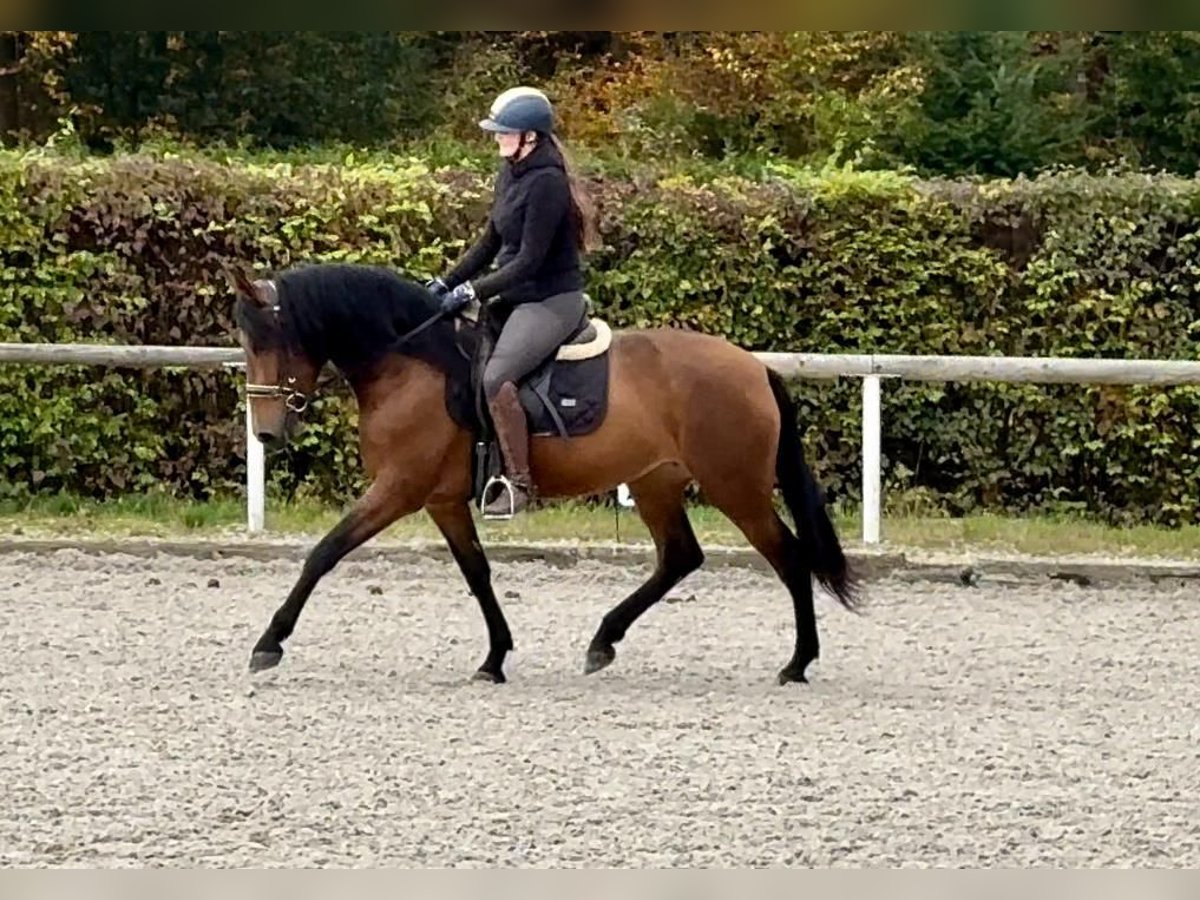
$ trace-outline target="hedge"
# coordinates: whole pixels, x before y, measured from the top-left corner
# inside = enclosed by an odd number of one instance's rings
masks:
[[[1166,175],[1050,173],[1031,180],[926,182],[893,173],[776,170],[751,178],[637,174],[592,178],[607,246],[590,260],[590,290],[600,312],[616,326],[667,325],[719,333],[753,350],[1197,358],[1199,181]],[[224,260],[276,267],[309,261],[342,260],[391,265],[417,278],[441,271],[474,235],[487,208],[489,179],[468,169],[429,170],[417,160],[292,164],[160,155],[81,160],[42,152],[0,154],[0,340],[228,345],[231,341],[230,302],[219,267]],[[890,497],[921,498],[947,512],[1075,506],[1112,521],[1195,522],[1200,504],[1200,393],[1193,389],[910,384],[886,386],[884,451]],[[236,379],[227,373],[9,367],[0,368],[0,492],[11,497],[58,489],[99,497],[163,486],[177,494],[201,498],[238,490],[244,478],[243,431]],[[268,463],[275,489],[342,502],[361,488],[352,402],[341,383],[331,378],[297,442]],[[804,383],[796,388],[812,461],[835,499],[855,500],[860,476],[858,382]]]

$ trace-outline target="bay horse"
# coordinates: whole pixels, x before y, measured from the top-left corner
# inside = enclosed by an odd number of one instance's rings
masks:
[[[718,337],[678,329],[660,328],[612,332],[606,417],[594,431],[581,437],[540,436],[531,439],[530,462],[537,496],[561,498],[600,494],[626,482],[655,544],[658,562],[649,578],[603,616],[586,652],[585,673],[596,672],[615,661],[615,647],[633,623],[705,559],[685,511],[685,491],[692,483],[737,526],[791,592],[796,628],[794,651],[778,682],[806,682],[805,669],[820,654],[813,593],[813,576],[849,610],[857,609],[858,580],[850,569],[817,483],[805,462],[794,408],[781,378],[748,352]],[[513,644],[473,519],[471,464],[474,436],[458,410],[471,406],[471,362],[459,343],[464,322],[439,315],[438,299],[421,285],[383,267],[321,264],[293,268],[258,280],[241,270],[224,269],[235,294],[234,319],[246,360],[246,389],[254,433],[268,446],[287,439],[327,363],[347,380],[358,404],[360,453],[370,487],[308,554],[299,577],[251,651],[251,671],[275,667],[314,587],[343,557],[400,518],[424,509],[439,529],[482,611],[490,649],[474,678],[504,683],[504,661]],[[777,512],[772,498],[777,485],[796,526],[794,534]]]

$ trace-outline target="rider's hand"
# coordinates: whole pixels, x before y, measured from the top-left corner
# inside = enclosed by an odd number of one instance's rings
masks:
[[[475,290],[469,282],[465,282],[441,297],[441,308],[443,313],[449,315],[457,313],[471,303],[475,298]]]

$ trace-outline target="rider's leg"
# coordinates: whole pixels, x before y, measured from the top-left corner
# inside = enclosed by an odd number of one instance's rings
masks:
[[[528,424],[518,396],[517,383],[555,351],[581,325],[584,314],[584,301],[581,292],[553,296],[542,301],[518,305],[514,308],[497,341],[483,375],[484,390],[504,460],[506,475],[513,488],[511,499],[502,493],[484,508],[485,515],[502,516],[521,511],[526,507],[533,488],[529,465],[529,445]]]

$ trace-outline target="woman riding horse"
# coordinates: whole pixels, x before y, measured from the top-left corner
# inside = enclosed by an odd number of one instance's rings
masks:
[[[479,127],[493,133],[504,161],[495,184],[493,206],[484,232],[450,272],[426,285],[442,298],[442,309],[448,314],[457,314],[473,301],[506,304],[512,308],[483,373],[484,392],[505,463],[505,489],[484,507],[485,516],[499,518],[525,510],[534,489],[530,472],[528,425],[518,394],[518,382],[547,358],[585,322],[586,310],[580,253],[596,245],[596,231],[590,201],[569,168],[553,128],[553,109],[545,94],[531,87],[516,87],[499,94]],[[487,274],[479,275],[494,260],[498,268]]]
[[[457,314],[475,298],[512,306],[483,381],[519,509],[527,504],[535,471],[539,495],[556,498],[595,496],[626,482],[657,550],[653,573],[604,615],[586,650],[584,671],[597,672],[611,665],[630,627],[705,560],[684,505],[691,484],[735,524],[788,588],[795,618],[794,653],[777,677],[781,683],[805,682],[807,666],[820,656],[813,577],[847,608],[856,608],[858,586],[805,456],[796,408],[781,377],[744,349],[719,336],[678,328],[623,329],[611,338],[604,419],[591,433],[567,439],[548,434],[531,442],[515,385],[583,323],[584,307],[579,259],[593,233],[587,201],[575,190],[552,132],[552,110],[542,93],[521,87],[500,95],[483,125],[494,132],[505,156],[486,233],[432,292],[387,268],[338,264],[302,266],[254,280],[239,268],[230,272],[239,341],[246,355],[247,400],[253,432],[264,442],[284,439],[329,364],[350,382],[359,412],[359,448],[370,487],[308,554],[299,576],[252,649],[250,665],[255,672],[277,666],[315,585],[346,555],[397,520],[422,510],[437,524],[480,607],[488,635],[488,652],[475,677],[504,683],[504,662],[514,645],[472,517],[472,423],[454,414],[455,398],[471,381],[449,314]],[[775,504],[776,487],[795,527],[790,529]],[[479,275],[493,259],[500,263],[494,273]]]

